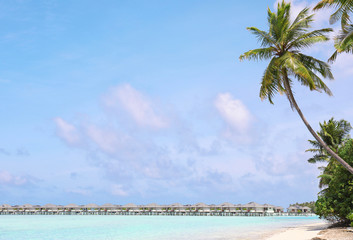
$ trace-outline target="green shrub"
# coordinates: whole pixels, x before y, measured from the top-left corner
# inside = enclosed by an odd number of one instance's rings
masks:
[[[318,199],[316,203],[316,213],[322,218],[332,221],[336,221],[349,224],[350,222],[353,227],[353,175],[350,173],[337,162],[333,162],[331,166],[331,173],[330,180],[328,184],[328,187],[320,192]],[[353,139],[350,139],[339,149],[338,154],[349,164],[353,167]]]

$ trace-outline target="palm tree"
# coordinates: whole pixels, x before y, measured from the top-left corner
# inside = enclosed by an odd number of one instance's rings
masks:
[[[328,64],[313,57],[301,53],[300,50],[311,46],[316,43],[321,42],[328,41],[326,34],[333,30],[328,28],[312,31],[308,31],[313,20],[313,15],[309,15],[309,9],[305,8],[298,14],[293,22],[290,21],[290,12],[291,4],[283,2],[278,4],[277,12],[272,12],[268,9],[269,32],[262,31],[254,27],[246,28],[256,36],[261,43],[262,48],[251,50],[240,56],[240,60],[248,59],[251,60],[257,60],[270,59],[270,62],[266,69],[262,78],[260,93],[261,100],[267,99],[273,104],[272,99],[276,93],[285,94],[289,101],[292,108],[296,110],[310,132],[326,151],[332,156],[350,172],[353,174],[353,168],[328,147],[312,128],[305,118],[294,97],[292,90],[293,78],[297,79],[302,85],[309,87],[310,90],[323,91],[329,95],[333,95],[330,90],[318,75],[319,73],[323,78],[334,79]]]
[[[335,46],[336,50],[332,56],[329,59],[330,62],[334,61],[339,53],[345,52],[348,53],[353,53],[353,25],[348,23],[351,23],[349,14],[353,12],[353,0],[321,0],[314,8],[314,10],[317,10],[328,7],[335,7],[336,11],[331,15],[329,20],[330,24],[334,24],[339,20],[341,20],[341,29],[339,33],[335,38]]]
[[[344,145],[346,141],[349,137],[349,133],[352,128],[349,122],[343,120],[337,121],[332,118],[328,121],[325,121],[321,124],[320,122],[320,129],[317,133],[326,144],[329,147],[336,153],[338,153],[338,149],[343,145]],[[337,163],[336,161],[333,161],[332,157],[328,154],[326,150],[322,147],[318,141],[313,140],[309,140],[309,142],[314,147],[305,151],[312,152],[316,154],[308,160],[309,163],[328,162],[328,165],[325,167],[319,167],[323,172],[323,174],[319,176],[320,180],[319,187],[322,188],[328,185],[331,179],[332,170]]]

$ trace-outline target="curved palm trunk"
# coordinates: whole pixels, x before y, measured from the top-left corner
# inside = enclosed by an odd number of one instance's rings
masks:
[[[304,116],[296,102],[289,84],[288,77],[286,72],[284,72],[284,88],[285,86],[287,96],[293,108],[294,107],[295,108],[305,125],[309,131],[314,137],[329,154],[334,158],[345,168],[352,174],[353,174],[353,167],[351,166],[346,162],[337,154],[326,145],[325,143],[317,134],[312,128]]]

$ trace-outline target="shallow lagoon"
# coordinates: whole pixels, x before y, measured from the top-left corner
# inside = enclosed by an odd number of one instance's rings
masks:
[[[226,217],[204,216],[200,217],[196,216],[116,216],[112,215],[108,216],[87,215],[65,216],[56,215],[52,216],[38,215],[27,216],[13,215],[0,215],[0,240],[88,240],[182,240],[200,240],[206,239],[211,240],[244,239],[258,239],[258,235],[264,232],[269,232],[279,228],[292,227],[297,225],[315,223],[323,221],[315,217]]]

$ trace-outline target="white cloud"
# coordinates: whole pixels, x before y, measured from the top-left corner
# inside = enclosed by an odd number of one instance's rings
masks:
[[[116,123],[123,116],[119,115],[111,123],[105,115],[101,119],[108,120],[98,123],[73,125],[61,119],[56,119],[56,124],[61,126],[62,132],[60,136],[63,140],[73,142],[72,135],[80,136],[80,145],[72,145],[86,151],[90,163],[105,173],[103,178],[108,181],[104,190],[108,194],[121,197],[127,196],[131,197],[142,196],[147,198],[152,196],[167,199],[180,193],[185,196],[207,196],[210,188],[216,189],[216,193],[234,195],[237,191],[250,186],[253,192],[257,192],[264,185],[273,186],[280,185],[284,187],[304,175],[288,174],[288,169],[299,169],[300,174],[303,168],[295,168],[295,159],[289,158],[293,161],[287,161],[286,157],[281,158],[281,154],[268,156],[267,152],[252,145],[246,146],[234,147],[234,143],[249,143],[255,131],[253,124],[254,117],[242,101],[233,97],[230,93],[220,93],[215,97],[214,106],[226,127],[222,139],[213,131],[211,136],[196,136],[195,140],[196,144],[193,151],[180,151],[177,146],[180,140],[185,142],[183,137],[168,130],[166,137],[139,129],[130,130],[124,121]],[[133,101],[137,99],[141,102],[145,98],[127,84],[122,87],[117,87],[105,97],[105,105],[114,109],[122,106],[122,99]],[[66,192],[84,195],[91,195],[90,189],[74,188]],[[272,151],[279,149],[270,147],[274,145],[278,147],[279,143],[275,142],[277,144],[261,144]],[[149,107],[142,107],[151,110],[154,115],[158,116],[152,108],[152,103],[148,101]],[[267,135],[263,141],[273,143],[272,137]],[[204,153],[199,148],[210,148],[212,153]],[[273,136],[283,143],[282,137]],[[120,93],[121,91],[130,92],[135,94]],[[222,143],[213,146],[214,141]],[[136,95],[140,97],[130,97]],[[209,123],[206,118],[205,122]]]
[[[128,195],[127,191],[124,190],[122,185],[118,184],[114,184],[111,189],[111,193],[114,195],[119,196],[128,196]]]
[[[29,182],[28,181],[25,177],[21,176],[15,176],[10,173],[6,171],[1,171],[0,174],[0,184],[7,185],[13,185],[20,186],[25,184]]]
[[[157,114],[156,107],[148,98],[138,91],[130,86],[129,84],[125,84],[117,87],[112,88],[109,94],[104,97],[104,103],[106,107],[114,109],[119,108],[123,108],[137,124],[143,127],[150,127],[158,129],[167,127],[168,125],[167,120],[159,114]]]
[[[61,118],[59,117],[58,117],[54,119],[55,124],[56,122],[57,130],[57,134],[70,145],[75,145],[79,143],[80,141],[80,136],[75,126],[67,122]]]
[[[117,151],[117,147],[121,145],[119,139],[117,135],[114,131],[108,130],[104,130],[93,125],[91,125],[86,128],[86,133],[89,138],[96,144],[97,144],[99,148],[103,150],[103,151],[111,154],[116,152]]]
[[[251,122],[253,118],[251,114],[247,108],[240,100],[236,99],[229,93],[223,93],[218,95],[214,103],[216,108],[226,123],[237,133],[242,134],[246,134],[250,128]]]

